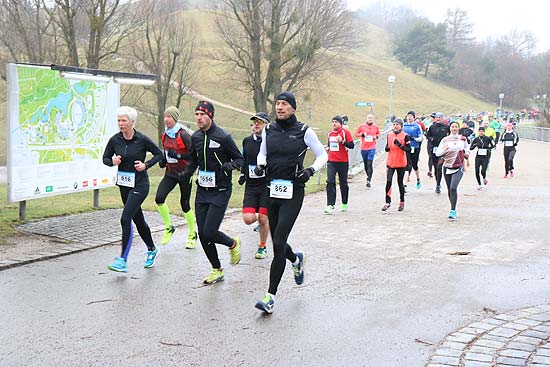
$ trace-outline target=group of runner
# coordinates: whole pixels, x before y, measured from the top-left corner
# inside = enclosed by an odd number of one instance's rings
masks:
[[[385,212],[391,207],[393,178],[396,174],[400,200],[397,210],[402,212],[405,207],[405,197],[412,170],[415,172],[417,190],[422,187],[418,165],[422,143],[426,140],[428,159],[428,176],[435,178],[435,193],[441,194],[441,182],[444,178],[450,203],[449,219],[456,219],[457,215],[456,208],[458,196],[458,186],[469,163],[468,159],[471,151],[477,149],[475,160],[475,173],[479,191],[488,184],[487,173],[492,150],[501,142],[504,146],[505,178],[514,177],[514,159],[519,139],[513,123],[502,124],[502,119],[494,118],[491,113],[478,115],[478,130],[474,132],[475,126],[474,117],[468,113],[464,118],[460,114],[446,119],[442,112],[435,112],[425,117],[417,117],[415,111],[409,111],[404,119],[396,118],[392,120],[392,128],[387,134],[385,149],[387,153],[386,168],[385,203],[381,210]],[[350,132],[342,128],[340,116],[335,116],[332,121],[334,129],[329,132],[327,146],[328,155],[327,172],[327,206],[324,213],[329,215],[333,212],[336,199],[336,184],[335,177],[337,171],[340,181],[342,200],[342,211],[348,211],[349,187],[347,181],[347,175],[343,169],[349,165],[347,150],[354,147]],[[368,114],[365,121],[356,128],[355,136],[361,138],[361,154],[366,175],[366,188],[372,188],[373,162],[376,152],[377,141],[380,137],[380,130],[374,122],[374,115]],[[501,136],[501,130],[504,125],[505,129]]]
[[[179,184],[180,190],[180,202],[189,230],[186,248],[195,248],[197,236],[212,267],[203,282],[208,285],[224,280],[224,275],[216,245],[225,245],[229,250],[231,264],[238,264],[241,259],[241,240],[237,237],[230,237],[219,230],[232,192],[232,170],[241,171],[238,183],[245,186],[243,202],[243,220],[246,224],[259,223],[260,241],[255,257],[262,260],[267,254],[266,244],[268,233],[272,233],[273,257],[270,268],[268,290],[254,307],[268,313],[273,312],[276,293],[288,260],[291,264],[296,284],[303,284],[305,256],[302,251],[294,251],[287,241],[302,206],[306,183],[327,161],[327,155],[315,132],[296,118],[296,100],[291,92],[282,92],[276,98],[275,106],[276,118],[272,123],[265,112],[259,112],[250,118],[252,134],[243,140],[241,152],[230,134],[214,122],[214,105],[207,101],[200,101],[194,110],[198,130],[191,134],[178,122],[179,110],[175,107],[169,107],[164,114],[165,131],[162,136],[162,150],[150,139],[135,129],[137,110],[124,106],[117,110],[118,132],[108,142],[103,155],[104,164],[118,167],[116,184],[119,188],[124,208],[121,218],[122,234],[121,255],[107,267],[115,272],[128,272],[127,260],[133,240],[132,220],[148,249],[143,267],[152,268],[159,256],[159,248],[154,244],[149,227],[143,216],[141,205],[147,196],[150,188],[147,170],[158,163],[166,172],[158,187],[155,199],[159,213],[166,227],[160,243],[167,244],[176,230],[170,219],[170,211],[165,201],[168,194]],[[197,169],[194,214],[190,204],[192,178]],[[309,147],[315,155],[315,160],[310,167],[304,167],[305,154]],[[145,162],[146,153],[151,153],[153,157]]]

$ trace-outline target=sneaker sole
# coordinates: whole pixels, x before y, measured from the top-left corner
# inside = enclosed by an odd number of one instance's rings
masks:
[[[208,282],[205,280],[204,279],[203,284],[207,285],[211,285],[222,281],[224,280],[223,275],[222,277],[217,279],[212,282]]]
[[[273,308],[269,309],[266,309],[263,304],[264,303],[259,302],[257,304],[256,302],[255,308],[256,308],[266,313],[271,314],[273,313]]]
[[[129,271],[126,269],[120,269],[114,268],[109,265],[108,268],[110,270],[116,272],[122,273],[126,273]]]

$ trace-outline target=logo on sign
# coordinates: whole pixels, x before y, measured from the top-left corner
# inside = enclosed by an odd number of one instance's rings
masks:
[[[371,107],[375,104],[372,102],[356,102],[355,105],[356,106],[360,107],[361,106]]]
[[[74,182],[73,187],[75,190],[78,188],[78,183],[76,182]]]
[[[46,186],[46,187],[45,191],[48,192],[53,192],[53,186]]]
[[[88,187],[88,181],[83,181],[82,183],[82,187]]]
[[[97,179],[93,179],[93,181],[92,182],[94,187],[97,186]]]
[[[40,194],[40,190],[37,186],[34,192],[35,196],[37,194]]]
[[[108,184],[109,183],[109,179],[103,178],[105,179],[102,179],[101,183],[104,184]]]

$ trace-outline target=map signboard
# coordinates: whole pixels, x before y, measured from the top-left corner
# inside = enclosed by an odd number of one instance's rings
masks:
[[[116,167],[108,167],[102,164],[103,151],[108,139],[118,131],[116,120],[116,110],[119,104],[119,85],[112,82],[102,82],[83,80],[71,80],[60,77],[59,72],[52,70],[48,67],[13,64],[7,64],[8,84],[8,191],[8,201],[14,202],[54,195],[70,193],[113,186],[116,178]]]

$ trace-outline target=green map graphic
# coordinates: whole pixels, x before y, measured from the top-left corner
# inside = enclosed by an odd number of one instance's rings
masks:
[[[26,140],[27,147],[38,157],[38,164],[72,161],[86,159],[100,159],[103,153],[102,138],[106,132],[106,127],[107,83],[90,81],[78,81],[60,78],[58,72],[49,69],[18,66],[19,106],[19,125],[22,137]]]

